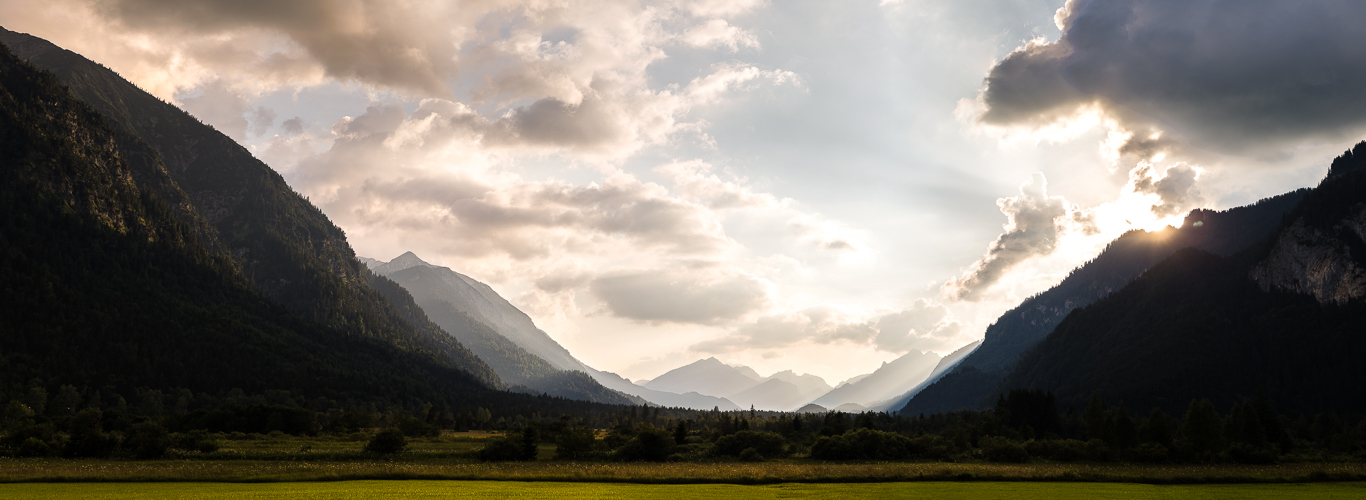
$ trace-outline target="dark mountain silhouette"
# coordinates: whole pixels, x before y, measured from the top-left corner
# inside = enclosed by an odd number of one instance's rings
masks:
[[[1282,408],[1293,411],[1363,412],[1366,401],[1357,396],[1366,382],[1366,314],[1361,269],[1366,266],[1366,145],[1365,141],[1334,161],[1326,178],[1280,221],[1276,235],[1236,255],[1226,256],[1195,249],[1180,250],[1113,295],[1072,313],[1003,380],[999,389],[1032,388],[1054,391],[1060,405],[1079,405],[1092,394],[1136,408],[1161,407],[1174,414],[1195,398],[1208,398],[1222,408],[1264,392]]]
[[[904,407],[908,401],[926,387],[934,383],[955,368],[980,345],[982,341],[975,341],[943,357],[924,380],[917,384],[909,390],[893,398],[872,404],[870,408],[876,411],[897,412]]]
[[[180,388],[198,391],[285,390],[312,397],[413,404],[419,401],[495,407],[509,401],[523,404],[534,400],[489,389],[482,378],[454,365],[437,351],[404,348],[377,336],[357,335],[298,317],[258,291],[229,258],[206,250],[185,212],[156,195],[174,184],[159,168],[159,159],[133,137],[118,135],[93,108],[74,98],[53,75],[36,70],[0,47],[0,213],[0,297],[0,372],[7,381],[39,379],[74,386]],[[140,177],[158,188],[142,189],[137,181]]]
[[[0,29],[0,39],[21,59],[56,76],[79,99],[95,110],[115,132],[114,139],[122,149],[127,149],[134,179],[143,178],[150,194],[160,196],[211,253],[227,257],[254,288],[304,318],[351,335],[378,339],[405,350],[432,354],[468,372],[493,387],[503,386],[497,375],[476,356],[428,320],[406,294],[384,295],[377,289],[387,286],[359,263],[341,231],[322,212],[288,186],[283,178],[231,139],[170,104],[160,101],[101,65],[36,37]]]
[[[950,372],[915,395],[902,410],[910,414],[946,412],[964,408],[976,409],[987,408],[994,403],[993,391],[1022,355],[1041,341],[1073,310],[1093,303],[1128,284],[1153,265],[1183,248],[1192,247],[1221,255],[1230,255],[1261,241],[1276,230],[1283,214],[1293,208],[1307,193],[1307,188],[1259,201],[1255,204],[1223,211],[1195,210],[1188,215],[1180,229],[1170,228],[1154,232],[1135,230],[1126,233],[1109,245],[1099,256],[1070,273],[1059,285],[1028,299],[1003,315],[987,329],[981,346]]]

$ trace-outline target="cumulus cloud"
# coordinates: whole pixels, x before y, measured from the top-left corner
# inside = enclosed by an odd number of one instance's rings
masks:
[[[744,30],[729,24],[725,19],[712,19],[687,31],[683,35],[683,40],[691,45],[701,47],[727,47],[734,53],[742,47],[759,48],[759,43],[756,37]]]
[[[1141,162],[1129,173],[1130,179],[1127,189],[1140,194],[1152,194],[1158,196],[1158,202],[1152,206],[1152,212],[1159,217],[1176,215],[1203,204],[1204,200],[1195,185],[1200,173],[1199,169],[1186,164],[1180,163],[1166,167],[1160,174],[1154,165],[1148,162]]]
[[[589,284],[589,289],[616,316],[649,323],[673,322],[710,325],[732,321],[755,312],[767,309],[770,304],[769,284],[748,274],[709,272],[705,270],[654,270],[656,271],[614,272],[598,277]]]
[[[1020,186],[1020,196],[998,199],[997,204],[1009,220],[1004,226],[1005,232],[997,237],[990,245],[986,255],[974,263],[963,276],[948,281],[941,287],[944,295],[953,300],[976,301],[986,289],[997,282],[1012,267],[1031,257],[1051,253],[1056,246],[1071,205],[1060,196],[1048,197],[1046,190],[1046,180],[1042,173],[1034,173],[1029,182]]]
[[[1156,150],[1180,148],[1183,143],[1229,154],[1266,154],[1310,138],[1335,138],[1361,131],[1366,125],[1366,68],[1366,25],[1356,21],[1366,17],[1366,4],[1347,0],[1318,0],[1288,3],[1269,0],[1240,1],[1197,0],[1178,2],[1155,0],[1069,0],[1054,16],[1063,36],[1055,41],[1033,40],[1011,53],[991,69],[980,99],[985,107],[977,119],[993,125],[1038,127],[1068,119],[1097,105],[1125,131],[1166,130],[1167,136],[1130,134],[1124,151],[1148,160]]]

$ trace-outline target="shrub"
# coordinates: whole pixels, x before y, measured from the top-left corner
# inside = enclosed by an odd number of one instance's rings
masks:
[[[524,442],[524,435],[510,432],[503,437],[489,439],[486,445],[478,451],[477,456],[481,461],[528,461],[536,459],[535,447],[532,447],[529,454]]]
[[[1030,456],[1044,458],[1057,461],[1073,461],[1083,459],[1087,454],[1087,443],[1073,439],[1049,439],[1045,440],[1031,440],[1024,445],[1027,452]]]
[[[132,426],[128,437],[125,446],[132,451],[135,457],[139,459],[155,459],[163,457],[170,445],[169,433],[159,422],[147,421]]]
[[[993,436],[987,436],[979,439],[979,445],[982,450],[984,458],[991,462],[1008,463],[1023,463],[1028,461],[1029,455],[1024,445],[1005,437]]]
[[[761,462],[765,461],[765,457],[756,450],[757,449],[751,447],[743,450],[739,455],[740,460],[748,462]]]
[[[578,427],[564,429],[556,439],[556,459],[578,459],[585,458],[590,454],[597,443],[594,429]]]
[[[954,452],[954,446],[952,442],[942,436],[934,435],[924,435],[910,439],[906,443],[907,452],[910,458],[920,458],[937,460],[941,460],[949,457]]]
[[[20,456],[29,457],[40,457],[49,455],[52,452],[50,446],[42,440],[35,437],[29,437],[21,443],[17,451]]]
[[[402,452],[406,448],[407,442],[403,432],[396,428],[387,428],[376,434],[365,446],[364,450],[368,452],[383,454],[389,454]]]
[[[724,436],[716,440],[713,452],[718,455],[739,457],[745,449],[753,449],[762,456],[775,458],[788,455],[786,440],[779,434],[770,432],[738,431],[740,432]]]
[[[884,460],[911,458],[912,441],[899,434],[864,428],[846,432],[842,435],[822,436],[812,446],[810,457],[825,460]]]
[[[1136,461],[1154,463],[1166,462],[1169,458],[1170,453],[1167,447],[1157,443],[1149,442],[1140,445],[1133,450],[1131,454],[1133,459]]]
[[[1243,443],[1235,443],[1229,447],[1228,452],[1229,458],[1238,463],[1243,464],[1274,464],[1278,458],[1276,452],[1268,447],[1256,447]]]
[[[179,434],[173,436],[171,447],[182,450],[191,451],[197,451],[203,453],[212,453],[220,448],[219,443],[215,440],[204,430],[194,430],[187,433]]]
[[[629,461],[643,461],[660,462],[667,461],[669,456],[674,453],[675,445],[671,433],[657,429],[646,429],[639,432],[614,454],[617,459]]]

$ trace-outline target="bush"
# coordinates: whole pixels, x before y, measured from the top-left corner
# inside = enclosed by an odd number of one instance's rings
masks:
[[[187,433],[173,435],[171,447],[182,450],[191,451],[195,451],[203,453],[212,453],[220,448],[219,443],[215,440],[205,430],[194,430]]]
[[[368,452],[383,454],[389,454],[402,452],[406,448],[407,442],[403,432],[396,428],[388,428],[381,431],[370,440],[365,447],[364,450]]]
[[[1229,458],[1238,463],[1243,464],[1274,464],[1278,458],[1276,452],[1268,447],[1256,447],[1243,443],[1235,443],[1229,447],[1228,452]]]
[[[647,429],[639,432],[614,454],[616,459],[628,461],[643,461],[660,462],[667,461],[669,456],[674,453],[675,445],[673,437],[669,432],[657,429]]]
[[[913,445],[911,440],[899,434],[864,428],[846,432],[842,435],[822,436],[811,446],[811,458],[825,460],[889,460],[910,458]]]
[[[743,450],[739,455],[740,460],[748,462],[761,462],[765,461],[764,456],[759,453],[756,449],[751,447]]]
[[[1149,442],[1142,444],[1135,448],[1131,454],[1133,460],[1142,462],[1155,463],[1159,463],[1168,461],[1170,453],[1167,447],[1157,443]]]
[[[595,438],[595,430],[581,427],[566,428],[556,439],[556,459],[580,459],[585,458],[591,454],[597,442]]]
[[[1024,445],[1005,437],[993,436],[987,436],[979,439],[979,445],[982,450],[984,458],[991,462],[1006,463],[1023,463],[1029,461],[1029,454]]]
[[[738,457],[745,449],[753,449],[762,456],[774,458],[788,455],[786,440],[779,434],[770,432],[738,431],[740,432],[724,436],[716,440],[713,452],[717,455]]]
[[[478,458],[483,461],[530,461],[536,459],[536,450],[534,446],[529,450],[525,445],[524,434],[510,432],[503,437],[489,439],[489,443],[479,450],[477,454]]]
[[[918,458],[938,460],[942,460],[948,458],[954,452],[954,446],[952,442],[942,436],[936,435],[924,435],[907,440],[906,446],[909,458]]]
[[[1027,452],[1030,456],[1065,462],[1079,460],[1087,456],[1087,443],[1073,439],[1050,439],[1046,440],[1031,440],[1024,445]]]
[[[42,440],[35,437],[29,437],[20,444],[17,451],[20,456],[29,457],[40,457],[49,455],[52,452],[50,446]]]
[[[163,457],[170,445],[169,433],[159,422],[147,421],[132,426],[130,433],[124,445],[131,450],[136,458],[145,460],[150,459],[155,459]]]

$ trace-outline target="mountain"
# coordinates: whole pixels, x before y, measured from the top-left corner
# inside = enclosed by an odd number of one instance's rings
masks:
[[[1366,400],[1356,396],[1366,381],[1366,364],[1359,362],[1366,353],[1366,302],[1361,269],[1366,268],[1366,145],[1365,141],[1334,160],[1325,179],[1281,219],[1274,236],[1232,257],[1194,249],[1177,252],[1113,295],[1069,315],[1048,338],[1027,354],[1002,382],[999,389],[1036,388],[1055,392],[1060,405],[1080,405],[1093,394],[1108,401],[1122,400],[1132,408],[1160,407],[1176,413],[1193,398],[1208,398],[1222,408],[1264,392],[1282,408],[1292,411],[1359,413],[1366,410]]]
[[[766,378],[761,378],[759,383],[745,390],[727,397],[742,408],[753,407],[760,410],[781,411],[791,411],[809,402],[814,398],[829,391],[831,387],[820,377],[809,374],[798,375],[790,370],[776,373]]]
[[[1022,356],[1047,336],[1073,310],[1091,304],[1128,284],[1153,265],[1183,248],[1192,247],[1222,255],[1230,255],[1261,241],[1277,229],[1281,216],[1296,206],[1308,191],[1303,189],[1259,201],[1255,204],[1222,211],[1196,210],[1188,214],[1181,228],[1168,228],[1152,232],[1137,230],[1129,231],[1108,245],[1098,257],[1074,270],[1059,284],[1025,301],[1019,306],[1007,312],[987,328],[982,344],[954,369],[915,395],[901,411],[911,414],[945,412],[965,408],[986,408],[992,404],[991,393]]]
[[[761,383],[743,371],[723,363],[713,356],[669,371],[653,379],[643,387],[655,390],[682,394],[690,392],[725,397],[744,391]]]
[[[835,388],[843,387],[843,386],[848,384],[857,382],[872,375],[872,373],[868,373],[852,377],[841,382],[836,385]]]
[[[786,371],[777,372],[766,378],[769,380],[781,380],[789,383],[797,387],[800,392],[808,398],[808,402],[812,398],[826,393],[833,389],[823,378],[812,374],[797,374],[791,370],[784,370]]]
[[[467,347],[492,368],[502,380],[514,386],[521,386],[532,392],[567,398],[616,404],[644,404],[645,400],[605,388],[584,372],[581,367],[566,369],[553,365],[505,337],[486,323],[490,310],[497,310],[498,304],[490,304],[489,296],[470,284],[483,284],[451,270],[424,262],[411,251],[387,263],[372,259],[362,258],[361,262],[403,287],[432,321]],[[501,304],[508,304],[484,285]],[[539,330],[535,330],[548,342],[558,346]]]
[[[962,347],[941,359],[923,381],[913,387],[908,391],[894,398],[869,405],[873,411],[896,412],[905,406],[908,401],[926,387],[936,382],[942,377],[957,366],[981,344],[980,340]]]
[[[148,195],[162,195],[174,213],[211,253],[227,258],[255,290],[309,321],[355,336],[375,339],[404,350],[433,355],[469,373],[493,388],[504,384],[484,362],[425,318],[406,293],[369,272],[355,257],[343,233],[322,212],[288,186],[282,177],[231,139],[170,104],[153,97],[101,65],[36,37],[0,29],[0,41],[27,63],[54,74],[74,96],[95,110],[112,131],[114,140],[136,164],[158,161],[167,176],[148,182]],[[183,195],[169,188],[172,182]],[[149,167],[140,176],[147,180]],[[393,292],[386,296],[377,287]]]
[[[867,377],[832,390],[817,398],[812,403],[829,408],[835,408],[847,403],[853,403],[867,407],[877,402],[893,398],[925,380],[941,360],[938,355],[913,350],[891,362],[886,362]]]
[[[5,380],[40,380],[53,386],[110,387],[130,393],[135,388],[187,388],[198,392],[283,390],[310,397],[406,404],[426,402],[495,407],[504,394],[487,388],[481,379],[432,352],[404,350],[378,338],[354,335],[298,317],[255,289],[234,262],[206,248],[178,209],[155,193],[175,183],[158,167],[136,173],[133,165],[160,167],[159,156],[131,157],[150,151],[134,137],[121,137],[96,110],[73,97],[52,74],[40,72],[0,46],[0,214],[0,302],[0,372]],[[141,176],[160,188],[144,190],[137,181]]]
[[[769,411],[791,411],[811,400],[809,396],[802,393],[801,389],[792,383],[778,379],[769,379],[740,392],[726,398],[735,402],[743,409],[752,408]]]
[[[600,387],[661,406],[700,409],[736,410],[741,407],[723,398],[693,393],[675,393],[644,388],[612,373],[597,370],[579,361],[535,325],[531,318],[500,296],[488,285],[443,267],[431,266],[409,251],[388,262],[362,257],[358,260],[378,274],[396,279],[423,303],[422,308],[462,342],[466,342],[501,373],[508,373],[516,383],[525,385],[533,390],[579,398],[585,397],[602,400],[609,397]],[[556,386],[566,379],[575,383],[576,396]],[[580,379],[575,373],[586,373],[596,384]],[[544,375],[548,371],[560,370],[567,375]]]

